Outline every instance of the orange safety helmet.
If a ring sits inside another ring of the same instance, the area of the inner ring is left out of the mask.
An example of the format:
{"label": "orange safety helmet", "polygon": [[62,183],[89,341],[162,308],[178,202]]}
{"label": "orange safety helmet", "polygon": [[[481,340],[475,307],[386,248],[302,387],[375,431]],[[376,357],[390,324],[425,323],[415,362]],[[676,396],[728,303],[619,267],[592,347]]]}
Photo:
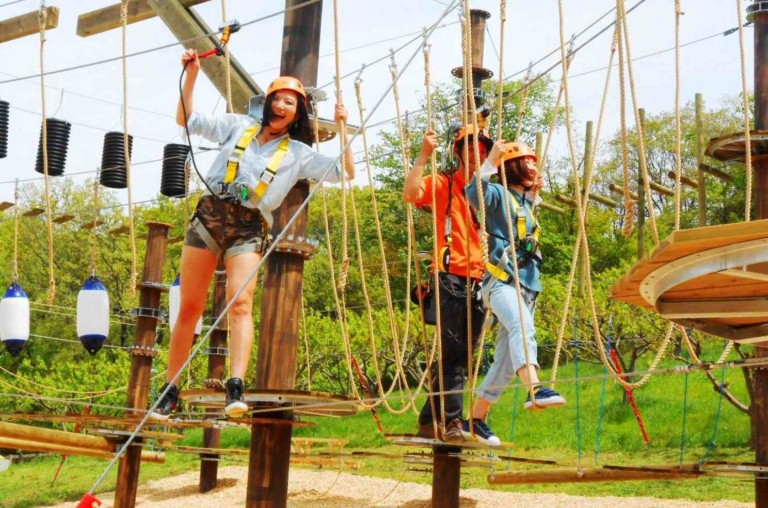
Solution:
{"label": "orange safety helmet", "polygon": [[[474,124],[468,124],[457,127],[454,133],[453,140],[454,144],[458,143],[468,136],[473,136],[475,132],[475,128]],[[479,135],[478,139],[486,144],[489,149],[492,145],[492,140],[487,130],[482,128],[478,128]]]}
{"label": "orange safety helmet", "polygon": [[501,158],[502,165],[506,161],[528,156],[534,159],[537,163],[538,161],[535,151],[532,148],[525,144],[516,142],[505,143],[502,153]]}
{"label": "orange safety helmet", "polygon": [[305,102],[307,101],[307,94],[305,89],[301,82],[297,78],[290,76],[280,76],[271,82],[268,87],[266,95],[268,96],[274,92],[281,90],[291,90],[303,97]]}

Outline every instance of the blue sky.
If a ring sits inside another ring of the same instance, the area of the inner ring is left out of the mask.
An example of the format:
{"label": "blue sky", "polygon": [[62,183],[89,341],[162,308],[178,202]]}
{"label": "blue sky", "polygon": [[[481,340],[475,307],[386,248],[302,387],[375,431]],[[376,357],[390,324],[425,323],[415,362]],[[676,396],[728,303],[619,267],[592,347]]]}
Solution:
{"label": "blue sky", "polygon": [[[366,64],[363,77],[364,104],[370,111],[391,82],[387,57],[390,48],[402,46],[424,27],[437,22],[448,0],[339,0],[341,74],[353,73]],[[160,162],[145,162],[161,158],[164,143],[182,140],[173,119],[178,92],[180,45],[131,58],[128,64],[129,130],[134,136],[133,200],[152,199],[159,191]],[[81,182],[93,174],[72,175],[96,170],[100,162],[103,136],[107,130],[122,130],[122,77],[120,61],[46,76],[47,111],[74,124],[65,176]],[[689,101],[700,91],[709,104],[715,104],[725,95],[741,91],[738,35],[717,35],[737,25],[736,0],[682,0],[681,43],[713,37],[682,48],[681,100]],[[0,98],[11,103],[9,157],[0,160],[0,200],[12,200],[13,186],[6,181],[39,177],[34,168],[41,117],[41,93],[38,77],[12,82],[3,81],[39,73],[39,37],[35,35],[0,45]],[[518,72],[559,46],[558,5],[557,0],[508,0],[504,75]],[[61,8],[59,27],[48,33],[45,49],[45,67],[48,72],[121,55],[121,31],[115,30],[84,39],[75,35],[77,14],[112,4],[117,0],[91,0],[76,2],[46,2]],[[578,54],[571,67],[571,95],[577,134],[587,120],[597,120],[606,71],[590,72],[607,65],[612,31],[607,31]],[[231,52],[263,86],[277,74],[280,60],[283,16],[278,16],[246,27],[232,37]],[[673,0],[646,0],[629,16],[632,56],[636,58],[675,47]],[[639,101],[651,113],[674,108],[674,51],[669,51],[635,62]],[[462,65],[457,12],[451,12],[431,39],[431,73],[433,82],[449,81],[451,68]],[[400,70],[414,51],[418,54],[399,84],[402,111],[416,109],[424,91],[423,59],[416,42],[396,54]],[[175,38],[158,18],[128,26],[127,43],[129,54],[175,42]],[[615,0],[566,0],[566,37],[581,31],[613,7]],[[333,1],[325,0],[320,59],[318,81],[333,96]],[[284,9],[283,0],[226,0],[227,17],[244,23]],[[499,1],[475,0],[471,7],[490,11],[484,65],[498,73]],[[223,112],[224,106],[213,86],[201,75],[194,105],[206,113]],[[38,0],[0,1],[0,20],[38,9]],[[220,25],[222,3],[212,0],[195,8],[211,27]],[[352,124],[359,123],[352,76],[341,81]],[[605,134],[618,127],[618,82],[614,75],[609,114]],[[373,115],[372,123],[395,116],[391,93]],[[748,83],[752,85],[752,28],[746,29]],[[610,14],[577,40],[577,44],[588,39],[611,20]],[[556,157],[568,153],[560,135],[549,156]],[[559,54],[534,67],[534,73],[542,71],[559,59]],[[323,117],[332,115],[332,100],[320,106]],[[127,191],[111,191],[122,202],[127,202]],[[331,141],[322,150],[332,154],[339,146]],[[206,170],[211,158],[201,155],[199,165]],[[550,75],[556,83],[560,77],[559,68]],[[627,0],[628,8],[639,0]],[[366,182],[362,173],[357,183]]]}

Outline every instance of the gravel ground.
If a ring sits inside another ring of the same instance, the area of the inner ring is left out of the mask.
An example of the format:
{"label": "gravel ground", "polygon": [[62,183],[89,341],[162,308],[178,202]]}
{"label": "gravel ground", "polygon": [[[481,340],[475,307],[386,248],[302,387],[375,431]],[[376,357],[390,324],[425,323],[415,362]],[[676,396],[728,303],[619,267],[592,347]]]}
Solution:
{"label": "gravel ground", "polygon": [[[430,508],[431,489],[428,485],[335,472],[291,469],[288,507],[300,508],[348,508],[365,506],[411,508]],[[522,506],[534,506],[538,508],[646,508],[746,508],[753,505],[731,501],[722,501],[706,503],[676,500],[665,500],[652,498],[584,497],[555,494],[525,494],[476,489],[467,489],[461,491],[461,506],[468,508],[488,508]],[[198,472],[192,472],[177,476],[156,480],[140,485],[137,500],[137,506],[157,508],[186,507],[193,506],[211,508],[244,506],[245,502],[247,479],[247,467],[220,467],[219,474],[219,488],[205,494],[197,493]],[[113,494],[100,495],[104,507],[112,506]],[[72,503],[60,505],[56,507],[71,507]]]}

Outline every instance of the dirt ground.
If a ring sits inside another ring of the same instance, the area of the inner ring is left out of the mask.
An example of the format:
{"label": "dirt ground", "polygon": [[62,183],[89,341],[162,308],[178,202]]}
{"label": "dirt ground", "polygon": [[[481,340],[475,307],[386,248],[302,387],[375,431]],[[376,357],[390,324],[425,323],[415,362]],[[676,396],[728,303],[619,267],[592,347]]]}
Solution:
{"label": "dirt ground", "polygon": [[[411,508],[430,508],[431,489],[429,485],[326,471],[321,472],[297,469],[291,469],[288,506],[298,508],[348,508],[365,506]],[[140,486],[136,506],[157,508],[186,507],[194,506],[207,508],[240,507],[245,505],[247,467],[220,467],[219,474],[219,487],[203,495],[197,492],[198,472],[193,472],[149,482]],[[624,508],[748,508],[751,504],[728,501],[721,501],[709,503],[655,499],[651,498],[583,497],[555,494],[521,494],[478,489],[466,489],[461,492],[461,506],[468,508],[489,508],[523,506],[534,506],[538,508],[613,508],[617,506]],[[103,507],[112,507],[113,494],[102,494]],[[70,507],[72,503],[56,507]]]}

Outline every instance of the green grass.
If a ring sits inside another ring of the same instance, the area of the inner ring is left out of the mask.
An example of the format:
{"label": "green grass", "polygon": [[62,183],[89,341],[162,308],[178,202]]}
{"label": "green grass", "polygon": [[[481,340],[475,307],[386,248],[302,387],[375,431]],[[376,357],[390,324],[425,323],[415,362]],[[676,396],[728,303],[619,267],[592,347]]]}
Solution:
{"label": "green grass", "polygon": [[[655,375],[649,384],[636,392],[635,396],[651,440],[649,445],[644,444],[631,407],[622,403],[622,389],[611,380],[606,383],[602,426],[597,457],[595,452],[603,382],[599,379],[584,380],[578,384],[579,404],[577,409],[574,363],[560,368],[558,390],[568,401],[567,407],[531,413],[521,410],[525,395],[519,388],[510,388],[493,408],[490,421],[491,427],[505,441],[514,440],[513,448],[500,453],[533,458],[553,459],[567,465],[588,467],[607,464],[638,465],[678,464],[680,460],[685,375]],[[492,488],[505,491],[562,493],[591,496],[645,496],[713,502],[725,499],[754,502],[754,485],[746,478],[705,478],[689,481],[628,482],[490,487],[487,483],[488,469],[463,468],[462,488]],[[709,454],[709,460],[754,461],[754,453],[749,450],[750,419],[723,400],[719,421],[717,417],[719,397],[702,373],[693,373],[689,375],[684,463],[696,463],[705,455],[717,421],[717,433]],[[79,499],[92,485],[107,463],[93,459],[69,458],[56,485],[49,485],[59,461],[56,456],[13,466],[0,476],[0,504],[3,508],[36,506],[57,501]],[[350,418],[315,418],[316,427],[295,429],[296,436],[342,438],[348,440],[347,450],[374,450],[400,454],[418,449],[394,447],[379,433],[369,411]],[[176,474],[199,467],[196,457],[169,453],[166,465],[142,464],[142,481]],[[398,479],[405,477],[403,460],[365,459],[360,474]],[[416,427],[416,416],[412,410],[396,417],[382,408],[378,412],[386,433],[413,433]],[[247,448],[250,437],[248,429],[231,429],[222,434],[222,446]],[[740,371],[730,370],[725,374],[731,390],[742,402],[749,402]],[[601,377],[604,368],[583,363],[579,364],[579,378]],[[192,430],[186,433],[182,444],[200,446],[202,431]],[[429,483],[432,475],[408,472],[407,480]],[[101,490],[113,490],[114,471]],[[501,464],[497,470],[518,469],[522,466]],[[545,380],[550,376],[545,370],[540,376]],[[715,371],[718,380],[722,372]]]}

